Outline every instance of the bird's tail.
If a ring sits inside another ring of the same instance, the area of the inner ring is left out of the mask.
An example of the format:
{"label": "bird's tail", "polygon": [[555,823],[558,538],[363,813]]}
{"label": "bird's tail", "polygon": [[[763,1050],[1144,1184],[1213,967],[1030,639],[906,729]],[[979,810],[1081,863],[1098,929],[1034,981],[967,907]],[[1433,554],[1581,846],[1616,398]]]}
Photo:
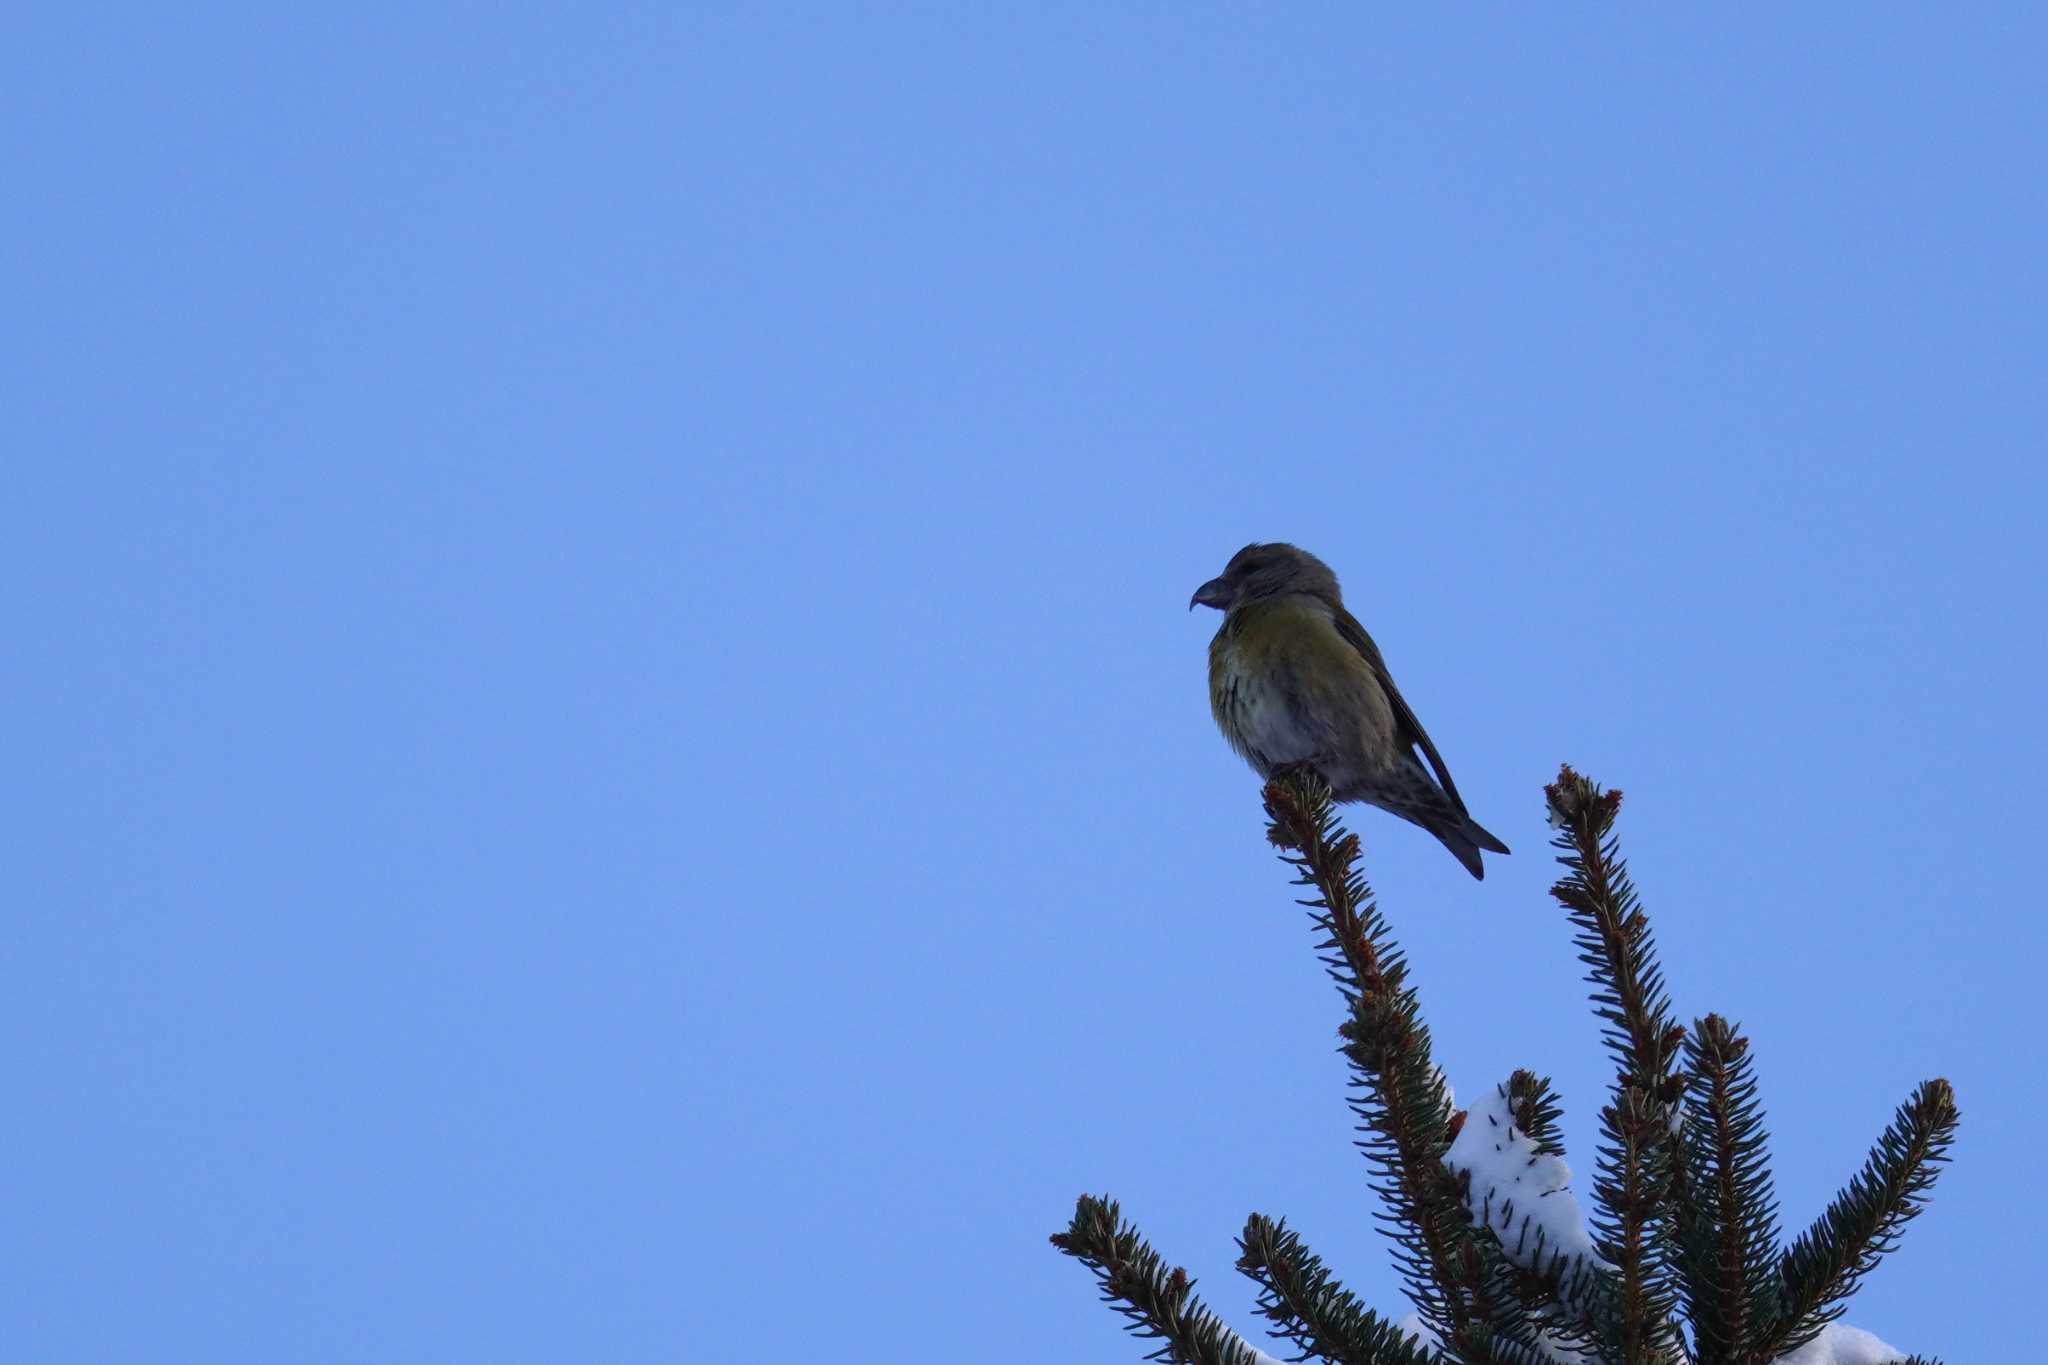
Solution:
{"label": "bird's tail", "polygon": [[1424,827],[1442,842],[1474,878],[1484,880],[1484,865],[1481,856],[1481,849],[1504,855],[1510,852],[1506,845],[1462,812],[1447,811],[1428,821]]}
{"label": "bird's tail", "polygon": [[1436,837],[1477,880],[1485,877],[1481,849],[1504,855],[1510,851],[1506,845],[1472,819],[1459,798],[1440,785],[1411,755],[1405,766],[1377,774],[1337,793],[1338,800],[1366,800],[1424,829]]}
{"label": "bird's tail", "polygon": [[1463,835],[1480,848],[1506,856],[1512,852],[1504,843],[1467,816],[1463,826]]}

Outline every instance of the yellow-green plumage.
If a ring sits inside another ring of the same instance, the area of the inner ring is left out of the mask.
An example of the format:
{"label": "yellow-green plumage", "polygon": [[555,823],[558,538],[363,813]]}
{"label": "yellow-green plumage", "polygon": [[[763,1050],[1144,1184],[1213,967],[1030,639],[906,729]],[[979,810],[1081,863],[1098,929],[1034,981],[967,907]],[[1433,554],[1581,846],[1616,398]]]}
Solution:
{"label": "yellow-green plumage", "polygon": [[1329,784],[1336,799],[1368,801],[1423,827],[1444,843],[1476,877],[1484,876],[1480,849],[1506,853],[1507,847],[1470,818],[1440,756],[1389,676],[1376,644],[1344,607],[1335,577],[1321,561],[1291,545],[1254,545],[1240,551],[1220,577],[1202,585],[1192,603],[1218,607],[1226,615],[1210,645],[1210,695],[1216,722],[1229,743],[1262,777],[1291,766],[1311,766]]}

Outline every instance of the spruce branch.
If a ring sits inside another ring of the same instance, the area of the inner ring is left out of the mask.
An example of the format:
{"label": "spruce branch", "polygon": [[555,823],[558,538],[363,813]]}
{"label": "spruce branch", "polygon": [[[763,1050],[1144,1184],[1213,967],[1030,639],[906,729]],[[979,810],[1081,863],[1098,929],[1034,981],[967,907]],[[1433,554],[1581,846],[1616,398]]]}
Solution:
{"label": "spruce branch", "polygon": [[1553,1089],[1550,1078],[1524,1069],[1519,1069],[1512,1073],[1505,1087],[1505,1095],[1517,1127],[1540,1154],[1562,1156],[1564,1150],[1558,1127],[1562,1106]]}
{"label": "spruce branch", "polygon": [[1314,772],[1303,770],[1276,777],[1263,788],[1271,841],[1315,896],[1303,900],[1324,936],[1317,947],[1348,1008],[1341,1049],[1353,1068],[1348,1102],[1358,1120],[1358,1145],[1373,1170],[1372,1186],[1387,1205],[1379,1220],[1396,1245],[1395,1258],[1412,1304],[1453,1354],[1464,1360],[1485,1361],[1488,1324],[1497,1309],[1487,1292],[1484,1258],[1442,1158],[1451,1141],[1450,1104],[1402,955],[1392,941],[1363,877],[1355,869],[1360,840],[1337,825],[1328,788]]}
{"label": "spruce branch", "polygon": [[1769,1137],[1764,1128],[1747,1039],[1718,1015],[1697,1020],[1685,1048],[1689,1078],[1685,1135],[1696,1180],[1682,1235],[1691,1290],[1686,1307],[1699,1365],[1740,1365],[1755,1358],[1776,1332],[1777,1231],[1775,1193],[1764,1149]]}
{"label": "spruce branch", "polygon": [[1677,1237],[1672,1214],[1688,1200],[1683,1144],[1673,1141],[1672,1113],[1684,1085],[1674,1066],[1684,1030],[1675,1023],[1647,922],[1612,831],[1622,797],[1565,766],[1545,790],[1557,835],[1552,844],[1568,874],[1550,889],[1570,918],[1598,1017],[1603,1021],[1602,1038],[1618,1063],[1617,1079],[1600,1116],[1601,1136],[1593,1184],[1598,1210],[1591,1219],[1601,1256],[1614,1267],[1615,1349],[1622,1365],[1652,1365],[1682,1351],[1672,1316],[1679,1300],[1666,1264]]}
{"label": "spruce branch", "polygon": [[1594,989],[1591,997],[1604,1024],[1601,1037],[1616,1058],[1623,1076],[1662,1105],[1676,1100],[1678,1088],[1672,1073],[1684,1031],[1675,1023],[1648,924],[1611,829],[1623,798],[1619,790],[1604,790],[1565,765],[1557,781],[1545,788],[1558,836],[1552,842],[1568,875],[1553,885],[1550,893],[1564,906],[1577,932],[1574,938]]}
{"label": "spruce branch", "polygon": [[1780,1316],[1770,1337],[1761,1343],[1754,1359],[1768,1359],[1805,1343],[1841,1314],[1844,1301],[1883,1255],[1895,1247],[1904,1225],[1921,1212],[1952,1144],[1959,1118],[1953,1090],[1945,1078],[1923,1082],[1899,1109],[1861,1169],[1812,1226],[1785,1252],[1779,1273]]}
{"label": "spruce branch", "polygon": [[1181,1267],[1169,1269],[1133,1225],[1123,1220],[1116,1201],[1085,1195],[1079,1198],[1070,1228],[1049,1238],[1055,1247],[1087,1265],[1099,1282],[1101,1296],[1128,1319],[1127,1330],[1142,1338],[1162,1338],[1164,1343],[1146,1357],[1176,1365],[1257,1365],[1260,1355],[1227,1327],[1192,1292],[1194,1282]]}
{"label": "spruce branch", "polygon": [[1238,1241],[1241,1253],[1237,1268],[1259,1286],[1258,1311],[1276,1325],[1270,1331],[1300,1348],[1299,1360],[1318,1358],[1341,1365],[1432,1365],[1436,1358],[1400,1328],[1360,1305],[1354,1296],[1332,1277],[1320,1259],[1282,1222],[1253,1213]]}

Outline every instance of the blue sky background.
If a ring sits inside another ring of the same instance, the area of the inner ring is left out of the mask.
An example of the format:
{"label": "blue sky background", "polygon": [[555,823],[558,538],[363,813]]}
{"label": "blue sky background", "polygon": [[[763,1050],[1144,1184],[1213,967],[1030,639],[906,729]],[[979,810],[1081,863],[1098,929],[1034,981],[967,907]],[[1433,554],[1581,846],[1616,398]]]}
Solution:
{"label": "blue sky background", "polygon": [[1211,731],[1191,589],[1248,539],[1292,538],[1330,559],[1482,820],[1518,850],[1478,885],[1421,832],[1369,811],[1356,820],[1452,1077],[1468,1096],[1524,1064],[1556,1076],[1582,1174],[1606,1070],[1551,882],[1538,788],[1565,759],[1628,791],[1624,833],[1682,1011],[1734,1016],[1755,1036],[1787,1227],[1810,1221],[1920,1078],[1952,1077],[1966,1117],[1955,1166],[1848,1320],[1953,1362],[2010,1358],[2045,1265],[2021,1173],[2039,1167],[2044,483],[2048,26],[2030,6],[1809,6],[1712,13],[1321,7],[174,7],[43,5],[15,11],[0,61],[0,303],[8,944],[0,979],[11,1116],[0,1208],[0,1328],[20,1361],[1135,1361],[1081,1269],[1044,1245],[1081,1191],[1111,1191],[1238,1325],[1253,1327],[1230,1241],[1251,1209],[1287,1215],[1370,1303],[1403,1311],[1348,1132],[1333,999],[1260,827],[1254,782]]}

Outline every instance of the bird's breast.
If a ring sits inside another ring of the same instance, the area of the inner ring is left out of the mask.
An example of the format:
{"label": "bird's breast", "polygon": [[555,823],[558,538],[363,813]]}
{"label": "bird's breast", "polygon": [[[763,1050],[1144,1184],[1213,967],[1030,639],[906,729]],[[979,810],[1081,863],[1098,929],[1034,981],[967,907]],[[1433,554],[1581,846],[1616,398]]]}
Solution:
{"label": "bird's breast", "polygon": [[1367,749],[1383,745],[1392,725],[1389,707],[1370,666],[1335,630],[1326,612],[1307,605],[1269,608],[1224,624],[1210,646],[1210,683],[1212,708],[1217,724],[1231,745],[1263,774],[1280,765],[1306,762],[1324,769],[1331,781],[1357,767]]}

